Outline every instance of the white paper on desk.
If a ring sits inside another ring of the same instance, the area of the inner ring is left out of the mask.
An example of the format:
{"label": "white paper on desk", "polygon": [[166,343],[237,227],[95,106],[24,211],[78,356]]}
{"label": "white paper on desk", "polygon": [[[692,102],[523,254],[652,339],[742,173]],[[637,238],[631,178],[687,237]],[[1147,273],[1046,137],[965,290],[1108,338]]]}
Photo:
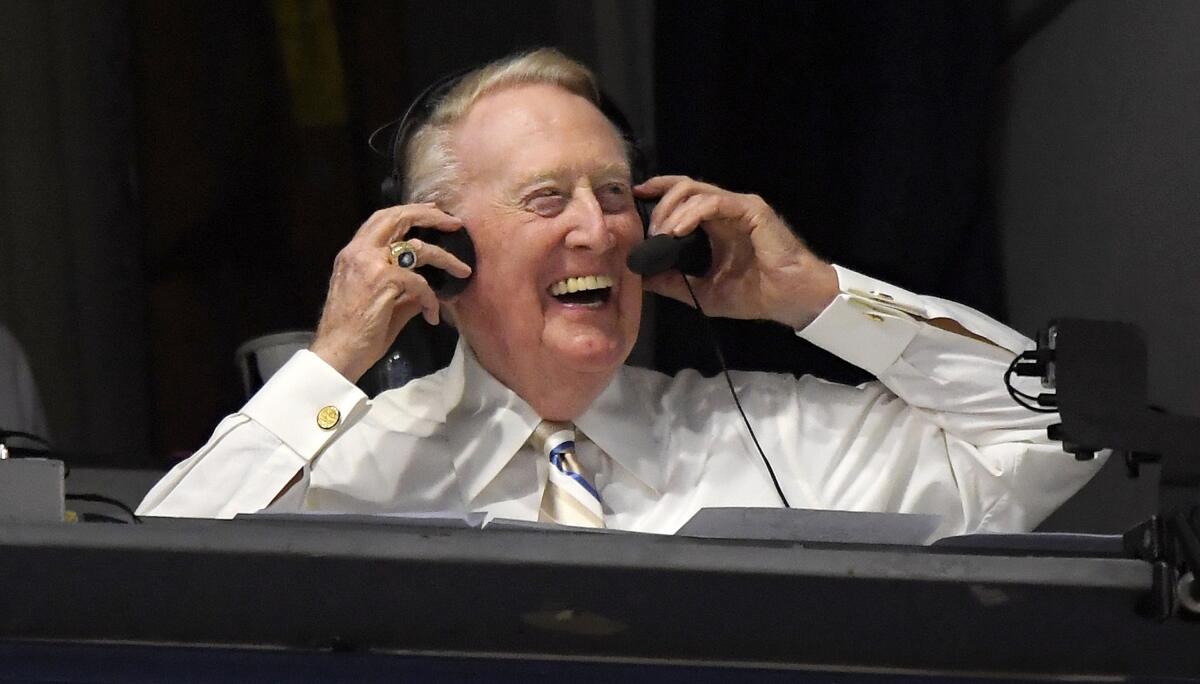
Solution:
{"label": "white paper on desk", "polygon": [[593,528],[562,525],[551,522],[524,520],[497,517],[491,519],[485,523],[485,529],[515,530],[548,530],[568,532],[579,532],[593,534],[635,534],[625,530],[602,528]]}
{"label": "white paper on desk", "polygon": [[934,534],[941,522],[940,516],[928,514],[886,513],[801,509],[758,508],[703,508],[678,530],[677,535],[709,538],[900,545],[929,545],[934,539]]}
{"label": "white paper on desk", "polygon": [[445,511],[365,514],[357,513],[311,511],[299,512],[275,512],[268,510],[256,513],[239,515],[234,519],[262,519],[327,520],[352,523],[380,523],[420,527],[481,528],[487,516],[485,512],[473,512],[465,513]]}

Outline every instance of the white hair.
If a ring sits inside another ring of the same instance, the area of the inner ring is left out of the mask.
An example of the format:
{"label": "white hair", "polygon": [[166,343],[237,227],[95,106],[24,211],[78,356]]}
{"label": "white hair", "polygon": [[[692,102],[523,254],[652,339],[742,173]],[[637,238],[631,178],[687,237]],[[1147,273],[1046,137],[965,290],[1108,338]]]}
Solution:
{"label": "white hair", "polygon": [[526,84],[550,84],[581,96],[599,107],[600,97],[594,76],[588,68],[553,48],[543,48],[495,61],[466,74],[436,103],[430,116],[412,136],[405,147],[405,203],[434,202],[444,209],[450,209],[458,202],[462,181],[462,168],[451,147],[451,130],[484,95],[506,88]]}

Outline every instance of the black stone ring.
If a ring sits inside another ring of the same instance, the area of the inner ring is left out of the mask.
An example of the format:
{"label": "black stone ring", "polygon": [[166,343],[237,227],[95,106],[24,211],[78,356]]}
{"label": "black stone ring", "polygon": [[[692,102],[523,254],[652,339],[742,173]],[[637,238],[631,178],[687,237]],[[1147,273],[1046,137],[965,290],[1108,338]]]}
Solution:
{"label": "black stone ring", "polygon": [[407,241],[397,241],[389,244],[390,255],[393,263],[403,268],[411,270],[417,265],[417,255],[414,246]]}

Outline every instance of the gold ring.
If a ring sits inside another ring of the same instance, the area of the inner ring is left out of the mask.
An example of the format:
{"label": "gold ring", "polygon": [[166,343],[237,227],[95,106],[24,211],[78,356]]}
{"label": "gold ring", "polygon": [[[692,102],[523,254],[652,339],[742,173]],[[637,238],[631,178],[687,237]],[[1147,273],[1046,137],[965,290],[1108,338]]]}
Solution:
{"label": "gold ring", "polygon": [[416,266],[417,258],[416,251],[413,245],[407,241],[400,240],[389,244],[390,256],[392,263],[406,269],[412,269]]}

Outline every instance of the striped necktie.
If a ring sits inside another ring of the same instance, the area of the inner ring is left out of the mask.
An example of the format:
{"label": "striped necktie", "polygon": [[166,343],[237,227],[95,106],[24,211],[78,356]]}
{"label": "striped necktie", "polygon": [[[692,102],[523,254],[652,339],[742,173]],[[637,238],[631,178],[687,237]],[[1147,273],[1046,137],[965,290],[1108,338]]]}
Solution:
{"label": "striped necktie", "polygon": [[549,460],[549,474],[539,512],[539,521],[582,527],[604,528],[603,511],[599,494],[580,465],[575,454],[575,434],[573,428],[568,424],[543,421],[534,431],[531,441],[540,454]]}

